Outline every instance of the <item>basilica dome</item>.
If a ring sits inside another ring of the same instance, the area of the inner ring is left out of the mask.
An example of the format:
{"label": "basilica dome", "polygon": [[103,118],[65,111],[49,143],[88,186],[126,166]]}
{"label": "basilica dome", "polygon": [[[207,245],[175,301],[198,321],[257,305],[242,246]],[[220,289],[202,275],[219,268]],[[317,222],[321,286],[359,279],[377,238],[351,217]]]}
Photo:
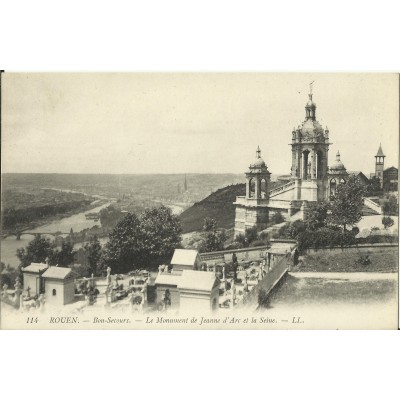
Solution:
{"label": "basilica dome", "polygon": [[307,137],[314,136],[314,133],[317,133],[317,135],[325,133],[322,127],[318,121],[310,118],[305,120],[301,128],[301,132],[303,137]]}

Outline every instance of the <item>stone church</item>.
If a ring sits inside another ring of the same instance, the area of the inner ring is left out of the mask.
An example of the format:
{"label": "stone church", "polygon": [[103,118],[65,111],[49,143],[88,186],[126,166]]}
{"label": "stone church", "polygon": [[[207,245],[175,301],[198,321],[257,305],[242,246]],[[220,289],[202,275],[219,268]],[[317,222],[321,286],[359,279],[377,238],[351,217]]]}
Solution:
{"label": "stone church", "polygon": [[337,185],[346,181],[348,174],[340,158],[340,152],[336,153],[336,159],[332,165],[328,167],[328,154],[330,145],[328,128],[323,129],[316,117],[316,105],[313,100],[312,90],[310,90],[309,99],[305,107],[305,121],[297,129],[293,128],[291,145],[292,161],[290,174],[285,182],[271,190],[270,185],[270,173],[266,164],[261,156],[261,150],[257,148],[255,161],[249,165],[249,169],[246,173],[246,195],[237,197],[235,203],[236,208],[235,225],[235,235],[244,234],[246,229],[254,226],[263,229],[271,216],[278,211],[290,218],[293,214],[300,213],[299,217],[303,218],[310,202],[327,200],[335,194]]}

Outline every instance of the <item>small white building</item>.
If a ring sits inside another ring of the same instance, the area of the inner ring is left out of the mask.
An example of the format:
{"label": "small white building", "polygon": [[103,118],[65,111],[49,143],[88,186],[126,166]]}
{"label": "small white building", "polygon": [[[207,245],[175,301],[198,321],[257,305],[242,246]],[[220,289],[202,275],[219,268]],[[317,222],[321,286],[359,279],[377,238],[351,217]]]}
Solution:
{"label": "small white building", "polygon": [[63,305],[71,303],[74,301],[75,289],[74,279],[71,268],[61,267],[55,267],[51,266],[43,273],[42,277],[44,280],[44,291],[47,304],[59,305]]}
{"label": "small white building", "polygon": [[23,284],[25,290],[30,289],[30,294],[33,296],[38,295],[44,291],[44,280],[42,277],[43,273],[50,267],[45,263],[31,263],[28,267],[22,268],[23,276]]}
{"label": "small white building", "polygon": [[220,282],[218,278],[216,277],[214,272],[196,271],[185,270],[182,274],[178,287],[180,294],[180,309],[182,312],[201,313],[208,313],[217,310],[219,307],[219,288]]}
{"label": "small white building", "polygon": [[193,270],[200,269],[201,264],[201,260],[199,254],[196,250],[184,249],[175,249],[171,262],[172,269],[175,271],[180,270]]}
{"label": "small white building", "polygon": [[220,282],[213,272],[209,272],[193,270],[184,270],[176,272],[160,272],[155,281],[157,297],[157,302],[162,302],[166,291],[169,290],[171,303],[170,306],[171,309],[178,309],[183,312],[200,313],[209,313],[210,311],[217,310],[219,306],[219,288]]}

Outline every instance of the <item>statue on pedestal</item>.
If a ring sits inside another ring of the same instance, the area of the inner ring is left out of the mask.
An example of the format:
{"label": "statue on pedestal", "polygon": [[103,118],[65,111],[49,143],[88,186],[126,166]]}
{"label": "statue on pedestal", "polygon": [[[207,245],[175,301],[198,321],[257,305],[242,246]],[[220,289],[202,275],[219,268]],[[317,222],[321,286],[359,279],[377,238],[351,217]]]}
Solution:
{"label": "statue on pedestal", "polygon": [[107,284],[110,284],[111,282],[111,268],[109,267],[108,266],[106,270],[107,272],[106,280]]}
{"label": "statue on pedestal", "polygon": [[243,287],[244,292],[248,292],[249,291],[248,286],[247,278],[247,274],[245,271],[244,282],[244,289]]}
{"label": "statue on pedestal", "polygon": [[234,279],[232,279],[231,282],[231,308],[233,308],[235,304],[236,296],[236,289]]}
{"label": "statue on pedestal", "polygon": [[43,292],[41,295],[40,293],[38,300],[39,298],[40,306],[41,311],[44,311],[45,303],[45,296]]}

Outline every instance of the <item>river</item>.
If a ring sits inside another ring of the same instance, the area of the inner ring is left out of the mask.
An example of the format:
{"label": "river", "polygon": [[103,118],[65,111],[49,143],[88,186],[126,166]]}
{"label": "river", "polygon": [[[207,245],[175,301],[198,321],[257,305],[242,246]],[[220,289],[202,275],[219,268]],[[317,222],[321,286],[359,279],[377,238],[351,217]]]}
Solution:
{"label": "river", "polygon": [[[68,233],[71,229],[75,232],[90,228],[96,225],[101,225],[100,221],[94,222],[96,221],[86,219],[85,214],[89,212],[98,212],[102,209],[108,207],[112,202],[110,202],[94,208],[89,211],[81,212],[65,218],[28,230],[30,232],[63,232]],[[20,240],[16,240],[16,236],[10,236],[1,240],[1,261],[7,265],[8,263],[12,267],[17,267],[19,264],[19,260],[16,255],[17,248],[26,247],[33,238],[34,236],[30,234],[22,234]],[[97,200],[92,203],[93,207],[99,201]],[[53,235],[48,238],[54,239]]]}

